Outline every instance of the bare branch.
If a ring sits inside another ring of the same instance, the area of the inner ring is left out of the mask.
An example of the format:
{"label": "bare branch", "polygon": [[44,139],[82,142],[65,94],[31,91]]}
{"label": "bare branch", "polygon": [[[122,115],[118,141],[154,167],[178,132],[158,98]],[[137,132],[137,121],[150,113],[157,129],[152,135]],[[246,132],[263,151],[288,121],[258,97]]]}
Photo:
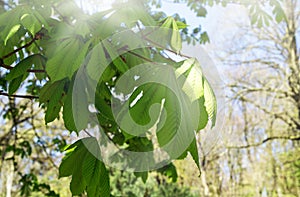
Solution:
{"label": "bare branch", "polygon": [[38,96],[26,95],[10,95],[7,93],[1,92],[0,90],[0,95],[5,96],[12,98],[18,98],[33,99],[38,99],[39,97]]}
{"label": "bare branch", "polygon": [[287,140],[298,141],[300,140],[300,136],[271,136],[273,137],[269,137],[265,139],[260,142],[252,144],[245,145],[241,146],[227,146],[228,149],[243,149],[247,148],[256,147],[261,145],[267,142],[274,140]]}

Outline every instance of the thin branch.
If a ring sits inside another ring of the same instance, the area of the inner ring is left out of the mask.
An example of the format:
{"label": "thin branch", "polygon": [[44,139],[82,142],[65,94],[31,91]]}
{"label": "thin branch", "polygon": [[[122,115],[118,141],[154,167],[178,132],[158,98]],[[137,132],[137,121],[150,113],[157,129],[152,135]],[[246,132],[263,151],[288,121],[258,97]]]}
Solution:
{"label": "thin branch", "polygon": [[[36,73],[46,73],[46,71],[42,69],[39,70],[39,69],[34,70],[36,69],[29,69],[25,72]],[[3,61],[2,63],[0,58],[0,67],[2,67],[9,70],[11,70],[15,67],[12,67],[3,63]]]}
{"label": "thin branch", "polygon": [[10,66],[3,63],[2,59],[0,59],[0,67],[2,67],[9,70],[13,69],[14,68]]}
{"label": "thin branch", "polygon": [[295,141],[300,140],[300,136],[271,136],[273,137],[269,137],[265,139],[260,142],[252,144],[245,145],[243,146],[227,146],[228,149],[243,149],[247,148],[256,147],[261,145],[269,141],[276,140],[290,140]]}
{"label": "thin branch", "polygon": [[34,36],[31,41],[30,41],[24,45],[7,54],[0,58],[1,63],[3,64],[3,60],[13,55],[19,51],[30,46],[31,45],[37,40],[42,39],[42,38],[44,35],[45,34],[41,31],[40,31],[38,32],[34,35]]}
{"label": "thin branch", "polygon": [[127,52],[142,59],[146,61],[150,62],[154,64],[159,64],[156,62],[152,61],[152,60],[145,57],[141,55],[131,51],[129,51]]}
{"label": "thin branch", "polygon": [[95,137],[93,135],[89,133],[86,129],[82,130],[90,137]]}
{"label": "thin branch", "polygon": [[[146,37],[143,37],[144,39],[153,44],[163,49],[164,50],[165,50],[172,53],[176,55],[178,55],[178,53],[170,49],[168,49],[161,45],[151,40]],[[179,52],[179,55],[186,58],[190,59],[192,57],[182,54]]]}
{"label": "thin branch", "polygon": [[26,48],[33,44],[36,39],[37,41],[37,37],[35,36],[32,40],[23,46],[22,46],[19,48],[18,48],[11,52],[6,55],[5,55],[1,58],[0,59],[3,60],[13,55],[24,48]]}
{"label": "thin branch", "polygon": [[44,70],[37,70],[31,69],[33,70],[29,69],[28,68],[27,72],[36,73],[46,73],[46,71]]}
{"label": "thin branch", "polygon": [[[278,113],[274,113],[271,111],[270,111],[262,106],[261,106],[254,101],[252,101],[244,97],[241,97],[240,99],[241,101],[249,103],[256,107],[258,109],[259,109],[265,113],[275,117],[274,118],[282,119],[281,120],[283,121],[291,127],[293,128],[295,124],[296,127],[300,127],[300,123],[294,118],[290,116],[286,117],[283,115]],[[293,122],[290,122],[291,121]]]}
{"label": "thin branch", "polygon": [[39,97],[38,96],[26,95],[9,95],[8,93],[0,92],[0,95],[5,96],[12,98],[18,98],[33,99],[38,99]]}
{"label": "thin branch", "polygon": [[65,22],[69,25],[72,26],[72,24],[66,16],[63,16],[63,15],[57,8],[53,3],[52,6],[51,6],[56,13],[63,19],[61,20]]}

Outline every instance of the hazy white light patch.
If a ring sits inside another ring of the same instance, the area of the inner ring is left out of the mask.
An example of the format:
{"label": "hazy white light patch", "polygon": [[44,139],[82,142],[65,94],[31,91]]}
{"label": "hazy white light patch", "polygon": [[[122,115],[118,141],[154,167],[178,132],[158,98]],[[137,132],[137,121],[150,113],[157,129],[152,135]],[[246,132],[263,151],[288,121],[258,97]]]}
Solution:
{"label": "hazy white light patch", "polygon": [[86,12],[90,14],[92,14],[96,12],[100,12],[108,10],[112,8],[112,4],[116,1],[114,0],[92,0],[86,1],[80,0],[76,0],[76,2],[78,5],[80,7]]}
{"label": "hazy white light patch", "polygon": [[105,19],[109,18],[111,15],[115,13],[115,10],[114,10],[110,12],[104,16]]}
{"label": "hazy white light patch", "polygon": [[136,81],[141,77],[136,75],[135,75],[134,78],[135,82]]}
{"label": "hazy white light patch", "polygon": [[179,53],[178,55],[172,52],[170,52],[165,50],[162,52],[168,56],[168,57],[177,62],[179,62],[184,60],[187,58],[182,57]]}
{"label": "hazy white light patch", "polygon": [[88,107],[89,111],[92,113],[97,113],[98,111],[95,106],[94,104],[90,104]]}

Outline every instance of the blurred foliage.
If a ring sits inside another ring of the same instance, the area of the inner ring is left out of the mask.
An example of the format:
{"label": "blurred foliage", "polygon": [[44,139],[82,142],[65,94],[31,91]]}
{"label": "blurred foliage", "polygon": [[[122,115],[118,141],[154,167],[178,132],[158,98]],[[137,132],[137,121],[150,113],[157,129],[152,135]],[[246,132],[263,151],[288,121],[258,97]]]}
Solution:
{"label": "blurred foliage", "polygon": [[162,197],[160,196],[169,197],[194,197],[199,196],[192,193],[190,189],[176,182],[174,182],[169,178],[159,173],[150,173],[149,177],[145,184],[141,178],[137,178],[134,174],[130,172],[121,171],[115,170],[117,171],[111,171],[111,186],[112,192],[110,193],[114,196],[118,196],[137,197],[141,196],[148,197]]}

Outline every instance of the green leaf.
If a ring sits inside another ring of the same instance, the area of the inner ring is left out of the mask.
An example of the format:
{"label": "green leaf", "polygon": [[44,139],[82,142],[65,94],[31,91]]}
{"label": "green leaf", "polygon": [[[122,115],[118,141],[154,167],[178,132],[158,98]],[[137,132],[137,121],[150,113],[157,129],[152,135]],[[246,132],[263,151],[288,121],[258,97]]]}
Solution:
{"label": "green leaf", "polygon": [[202,34],[201,32],[200,39],[200,44],[203,44],[211,42],[210,41],[209,37],[207,33],[208,32],[203,32]]}
{"label": "green leaf", "polygon": [[182,74],[186,77],[182,88],[183,90],[188,96],[192,102],[202,97],[204,93],[203,80],[203,76],[201,68],[199,63],[195,58],[192,58],[185,60],[182,65],[178,68],[176,70],[176,77],[179,78]]}
{"label": "green leaf", "polygon": [[[85,157],[82,169],[83,176],[87,184],[87,193],[89,197],[98,196],[110,196],[109,176],[105,166],[99,159],[101,157],[99,148],[98,143],[95,139],[89,139],[89,151]],[[98,158],[96,158],[94,154],[96,154]]]}
{"label": "green leaf", "polygon": [[22,25],[30,32],[32,36],[35,36],[36,33],[41,30],[42,26],[42,25],[38,19],[32,14],[29,14],[27,13],[23,15],[20,19]]}
{"label": "green leaf", "polygon": [[205,78],[204,81],[204,100],[205,100],[204,104],[209,117],[212,122],[212,128],[215,125],[217,112],[217,101],[214,93],[209,83]]}
{"label": "green leaf", "polygon": [[117,50],[113,48],[113,46],[109,43],[105,41],[101,43],[103,43],[103,45],[107,51],[111,58],[113,62],[113,63],[118,70],[122,73],[124,73],[128,70],[128,66],[127,65],[119,56],[116,51],[117,51]]}
{"label": "green leaf", "polygon": [[78,153],[79,153],[78,149],[74,149],[74,150],[65,156],[62,161],[59,167],[59,177],[67,177],[72,175],[73,174],[74,164],[77,162],[78,158]]}
{"label": "green leaf", "polygon": [[[1,28],[0,35],[2,38],[6,47],[8,40],[13,37],[20,28],[20,17],[23,13],[24,11],[22,6],[18,6],[15,8],[5,12],[0,15],[0,27],[2,27],[4,28]],[[16,42],[19,42],[19,37],[15,43],[12,44],[16,44]]]}
{"label": "green leaf", "polygon": [[87,185],[87,191],[88,197],[108,197],[110,196],[110,192],[109,175],[107,170],[105,166],[102,162],[97,159],[96,162],[95,167],[95,171],[93,175],[94,179],[92,180],[91,184]]}
{"label": "green leaf", "polygon": [[70,146],[68,149],[73,149],[63,160],[59,168],[59,177],[72,176],[70,187],[72,195],[81,195],[86,189],[88,197],[98,197],[100,196],[109,197],[110,195],[109,175],[107,170],[104,164],[93,155],[95,154],[100,158],[100,151],[97,140],[92,137],[88,138],[84,138],[79,140]]}
{"label": "green leaf", "polygon": [[10,72],[6,77],[7,80],[11,80],[23,75],[27,73],[27,70],[31,68],[33,64],[34,65],[37,66],[41,66],[45,63],[45,59],[42,55],[38,54],[34,54],[34,55],[29,56],[26,58],[20,61]]}
{"label": "green leaf", "polygon": [[178,29],[184,29],[188,27],[188,25],[180,21],[176,21],[176,26],[177,24]]}
{"label": "green leaf", "polygon": [[190,70],[186,79],[183,86],[183,91],[188,95],[192,102],[200,98],[204,94],[203,89],[203,75],[200,66],[196,61],[195,63]]}
{"label": "green leaf", "polygon": [[179,76],[184,74],[188,72],[194,64],[196,60],[195,58],[192,58],[185,60],[180,67],[177,68],[175,72],[176,72],[176,77],[178,78]]}
{"label": "green leaf", "polygon": [[[166,88],[162,86],[154,84],[145,84],[136,89],[127,101],[122,106],[120,102],[112,103],[117,107],[114,109],[120,109],[116,115],[116,119],[121,124],[119,124],[124,131],[129,133],[129,134],[133,132],[137,135],[143,134],[149,129],[153,126],[158,119],[160,111],[160,106],[163,99],[166,93]],[[123,87],[128,89],[122,89],[122,92],[128,92],[133,91],[135,84],[131,84],[134,86],[129,87],[128,85]],[[131,103],[139,97],[142,93],[143,96],[130,108]],[[121,78],[125,81],[120,81],[120,84],[126,84],[128,78]]]}
{"label": "green leaf", "polygon": [[177,171],[175,166],[171,163],[169,165],[165,166],[164,167],[157,170],[158,172],[162,173],[162,174],[167,176],[167,177],[172,179],[172,182],[176,182],[178,177]]}
{"label": "green leaf", "polygon": [[174,19],[172,17],[168,17],[163,20],[163,25],[162,23],[161,27],[170,28],[172,27],[173,21]]}
{"label": "green leaf", "polygon": [[140,177],[145,184],[148,178],[148,172],[147,171],[145,172],[134,172],[134,174],[136,177]]}
{"label": "green leaf", "polygon": [[70,189],[72,193],[72,195],[79,195],[83,193],[86,188],[87,184],[84,178],[83,177],[82,164],[83,166],[85,156],[87,153],[87,152],[83,147],[79,153],[78,153],[76,162],[72,165],[74,165],[72,176],[72,179],[70,185]]}
{"label": "green leaf", "polygon": [[196,138],[194,138],[194,139],[188,149],[188,150],[190,153],[197,166],[200,172],[201,168],[200,170],[199,156],[198,151]]}
{"label": "green leaf", "polygon": [[46,69],[48,74],[53,82],[56,81],[60,80],[67,77],[71,78],[76,70],[80,67],[81,63],[83,63],[85,55],[87,51],[89,43],[85,45],[82,38],[79,36],[73,35],[70,37],[66,38],[60,43],[59,44],[55,52],[52,57],[51,56],[47,62],[46,67]]}
{"label": "green leaf", "polygon": [[142,4],[142,3],[133,1],[132,3],[130,2],[125,3],[127,4],[121,3],[117,5],[115,5],[115,11],[108,19],[110,25],[114,25],[118,26],[122,23],[126,25],[126,27],[131,28],[135,26],[138,21],[140,21],[146,26],[154,26],[155,22],[151,16],[149,15],[147,11]]}
{"label": "green leaf", "polygon": [[201,7],[197,9],[197,16],[201,17],[205,17],[207,15],[207,11],[203,6],[199,6]]}
{"label": "green leaf", "polygon": [[18,76],[18,77],[13,79],[9,84],[8,92],[10,95],[16,92],[20,86],[23,81],[27,78],[28,74],[28,73],[23,74],[25,75]]}
{"label": "green leaf", "polygon": [[63,110],[63,118],[65,127],[70,131],[75,131],[78,135],[78,129],[77,129],[74,121],[72,105],[72,100],[73,94],[72,96],[73,90],[73,82],[72,82],[69,87],[66,98],[64,103]]}
{"label": "green leaf", "polygon": [[182,47],[182,42],[180,33],[176,22],[174,18],[172,21],[172,32],[171,41],[170,45],[171,43],[171,47],[178,54]]}
{"label": "green leaf", "polygon": [[20,24],[16,24],[18,25],[15,25],[11,28],[6,37],[4,40],[4,45],[6,45],[8,40],[13,36],[14,36],[19,29],[20,29],[21,25]]}
{"label": "green leaf", "polygon": [[44,103],[47,107],[45,118],[46,123],[52,122],[52,121],[58,117],[60,110],[63,104],[63,100],[65,96],[64,88],[66,83],[66,80],[60,80],[62,81],[57,81],[53,83],[48,82],[41,90],[40,93],[40,103]]}
{"label": "green leaf", "polygon": [[76,128],[78,131],[86,128],[89,120],[90,113],[88,107],[89,106],[88,99],[88,93],[87,86],[88,80],[81,72],[81,75],[77,74],[77,75],[72,94],[72,108],[71,108],[73,115],[74,121]]}
{"label": "green leaf", "polygon": [[276,7],[273,12],[275,12],[276,13],[275,18],[277,22],[278,23],[279,23],[285,19],[286,19],[286,16],[284,12],[280,6],[278,7]]}
{"label": "green leaf", "polygon": [[204,104],[205,100],[203,95],[201,98],[197,100],[199,109],[200,113],[200,119],[199,119],[197,131],[199,131],[205,128],[208,122],[208,114],[206,108]]}
{"label": "green leaf", "polygon": [[101,44],[99,44],[95,46],[88,55],[87,58],[88,62],[86,67],[87,71],[88,74],[91,79],[98,81],[103,73],[108,64],[110,63],[106,56],[103,45]]}

